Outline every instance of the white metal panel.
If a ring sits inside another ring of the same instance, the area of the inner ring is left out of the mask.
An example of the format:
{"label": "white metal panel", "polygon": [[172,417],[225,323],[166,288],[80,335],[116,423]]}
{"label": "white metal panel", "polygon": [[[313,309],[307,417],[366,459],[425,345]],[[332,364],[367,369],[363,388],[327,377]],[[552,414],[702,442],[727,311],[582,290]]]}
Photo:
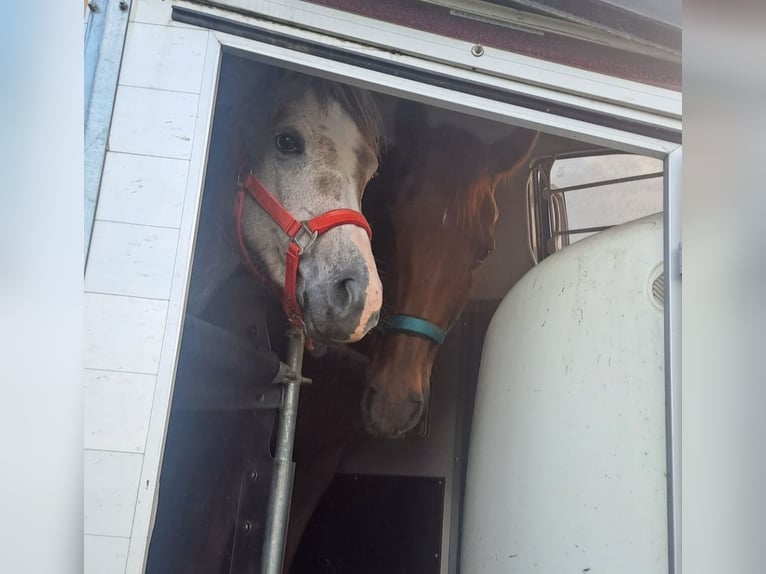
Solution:
{"label": "white metal panel", "polygon": [[[650,111],[670,118],[681,119],[681,100],[680,93],[529,57],[484,46],[484,54],[480,59],[471,54],[473,43],[449,38],[310,3],[293,0],[225,0],[217,4],[231,9],[231,13],[250,13],[262,19],[259,25],[271,28],[277,22],[288,24],[296,35],[309,30],[318,31],[328,37],[333,36],[344,40],[336,43],[346,49],[375,57],[375,52],[369,45],[406,58],[411,56],[432,62],[445,64],[452,69],[475,70],[478,74],[494,77],[496,81],[507,79],[526,85],[529,89],[540,88],[558,93],[563,98],[565,94],[583,98],[583,105],[596,108],[601,103],[613,103],[638,110]],[[356,42],[363,45],[357,48],[350,42]],[[194,8],[201,8],[198,3]]]}
{"label": "white metal panel", "polygon": [[190,159],[198,100],[198,96],[193,94],[139,87],[120,86],[117,92],[109,139],[109,149],[112,151],[186,160]]}
{"label": "white metal panel", "polygon": [[88,370],[85,374],[83,393],[83,417],[84,445],[86,449],[99,450],[109,450],[134,453],[143,453],[144,451],[156,377],[152,375],[98,370]]}
{"label": "white metal panel", "polygon": [[654,157],[664,157],[679,146],[673,143],[608,127],[595,125],[581,121],[469,94],[457,93],[452,90],[353,66],[304,53],[216,31],[215,37],[226,47],[256,54],[258,59],[274,65],[282,65],[302,72],[314,74],[397,97],[401,97],[459,112],[505,123],[512,121],[514,125],[599,146],[613,147],[627,152],[650,155]]}
{"label": "white metal panel", "polygon": [[208,31],[176,27],[168,27],[132,22],[129,26],[120,74],[120,85],[151,88],[192,93],[199,93],[208,36]]}
{"label": "white metal panel", "polygon": [[118,537],[95,535],[84,535],[84,574],[124,574],[127,557],[129,539],[125,537]]}
{"label": "white metal panel", "polygon": [[[86,442],[85,463],[86,567],[89,572],[142,572],[149,536],[178,345],[206,155],[220,52],[219,45],[206,30],[190,30],[179,27],[132,24],[109,132],[101,126],[104,139],[108,134],[110,150],[99,192],[98,218],[86,272],[85,342]],[[142,1],[142,6],[160,8],[161,2]],[[103,537],[113,537],[121,543],[108,544]],[[156,12],[143,10],[142,15],[151,16]]]}
{"label": "white metal panel", "polygon": [[85,450],[83,463],[84,469],[84,534],[91,534],[122,537],[130,537],[143,456],[139,454],[107,451]]}
{"label": "white metal panel", "polygon": [[190,151],[189,172],[186,180],[183,212],[164,329],[164,334],[149,425],[144,459],[128,556],[126,574],[141,574],[144,570],[156,507],[160,472],[178,355],[191,271],[197,225],[204,184],[204,172],[207,159],[220,64],[221,51],[219,42],[209,34],[204,67],[200,80],[201,90],[194,114],[195,120],[190,137]]}
{"label": "white metal panel", "polygon": [[109,295],[97,293],[86,293],[84,309],[85,334],[84,365],[85,369],[94,369],[152,374],[157,372],[161,347],[164,335],[163,327],[167,311],[167,301],[125,296]]}
{"label": "white metal panel", "polygon": [[93,293],[124,295],[155,299],[167,299],[169,295],[174,260],[178,241],[178,233],[177,229],[96,220],[94,227],[88,265],[85,278],[85,287],[88,292]]}
{"label": "white metal panel", "polygon": [[110,191],[99,198],[96,216],[98,220],[166,227],[180,228],[189,164],[188,160],[178,160],[139,155],[111,152],[106,155],[101,187]]}
{"label": "white metal panel", "polygon": [[462,572],[499,573],[621,572],[646,574],[668,572],[663,309],[651,296],[651,283],[663,270],[663,221],[660,214],[615,228],[582,241],[550,257],[528,272],[503,301],[489,327],[480,371],[471,438],[462,543]]}

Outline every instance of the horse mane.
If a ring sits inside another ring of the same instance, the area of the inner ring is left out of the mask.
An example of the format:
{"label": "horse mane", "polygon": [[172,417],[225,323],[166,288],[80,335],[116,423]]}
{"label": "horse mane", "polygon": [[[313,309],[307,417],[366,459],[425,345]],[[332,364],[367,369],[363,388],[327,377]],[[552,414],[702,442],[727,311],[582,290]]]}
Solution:
{"label": "horse mane", "polygon": [[[444,124],[427,129],[427,133],[419,134],[423,138],[413,146],[411,142],[396,142],[392,148],[386,151],[386,156],[383,160],[379,178],[371,182],[370,187],[398,191],[396,182],[409,173],[422,171],[418,164],[432,158],[438,158],[439,169],[429,175],[432,187],[440,193],[455,192],[443,203],[462,230],[466,230],[479,221],[483,204],[493,193],[494,183],[484,171],[476,168],[482,164],[481,159],[487,152],[487,146],[466,129],[452,125]],[[372,208],[383,213],[383,206],[392,206],[397,200],[396,195],[373,193],[374,197],[368,200]]]}

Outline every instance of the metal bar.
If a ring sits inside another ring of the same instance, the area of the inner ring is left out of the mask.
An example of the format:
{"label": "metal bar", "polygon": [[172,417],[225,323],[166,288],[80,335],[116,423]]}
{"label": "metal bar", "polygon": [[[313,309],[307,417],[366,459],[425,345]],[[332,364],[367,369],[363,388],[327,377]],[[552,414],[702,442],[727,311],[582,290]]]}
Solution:
{"label": "metal bar", "polygon": [[109,5],[109,0],[101,0],[93,3],[94,9],[88,9],[88,0],[85,0],[86,14],[87,22],[85,27],[84,42],[84,112],[87,116],[90,101],[101,42],[104,29],[105,15]]}
{"label": "metal bar", "polygon": [[297,416],[300,387],[302,380],[302,367],[305,338],[304,333],[296,329],[291,329],[288,333],[289,341],[287,363],[291,371],[285,385],[277,432],[274,467],[269,502],[261,569],[261,574],[281,574],[291,497],[294,467],[292,456]]}
{"label": "metal bar", "polygon": [[553,189],[550,190],[551,193],[561,193],[604,186],[614,184],[624,183],[662,177],[664,176],[664,172],[656,172],[652,173],[607,180],[603,180],[595,182]]}
{"label": "metal bar", "polygon": [[85,119],[84,142],[84,248],[86,263],[89,251],[91,236],[94,223],[102,173],[106,155],[106,145],[110,129],[119,72],[128,23],[128,10],[121,7],[119,2],[108,2],[103,5],[103,27],[98,51],[86,51],[86,68],[93,76],[90,86],[90,93],[85,101],[86,108]]}
{"label": "metal bar", "polygon": [[552,234],[555,236],[567,236],[582,233],[591,233],[604,231],[613,227],[618,224],[607,226],[599,226],[586,228],[582,228],[563,231],[557,231]]}
{"label": "metal bar", "polygon": [[567,159],[596,156],[624,154],[625,152],[613,149],[595,148],[559,153],[555,153],[531,157],[529,161],[530,168],[542,161],[552,159],[554,162],[559,159]]}
{"label": "metal bar", "polygon": [[665,159],[664,200],[664,274],[665,278],[664,331],[666,410],[666,465],[667,487],[668,574],[681,574],[682,570],[680,545],[681,541],[681,465],[681,315],[682,311],[681,274],[681,233],[682,148],[680,146]]}

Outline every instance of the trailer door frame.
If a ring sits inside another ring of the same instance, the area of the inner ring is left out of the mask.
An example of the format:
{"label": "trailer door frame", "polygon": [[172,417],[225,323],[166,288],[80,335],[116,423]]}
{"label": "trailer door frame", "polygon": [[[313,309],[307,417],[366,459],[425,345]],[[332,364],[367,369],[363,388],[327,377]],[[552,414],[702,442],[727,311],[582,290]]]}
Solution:
{"label": "trailer door frame", "polygon": [[[143,572],[156,507],[157,487],[185,306],[214,110],[221,59],[227,52],[420,102],[581,141],[585,143],[665,159],[665,258],[666,440],[667,452],[669,573],[680,573],[679,463],[680,459],[680,237],[681,149],[680,94],[510,54],[497,54],[497,61],[514,70],[513,74],[491,73],[487,66],[468,68],[460,61],[449,62],[451,52],[466,43],[440,38],[441,56],[436,58],[432,36],[380,22],[376,44],[348,40],[348,36],[364,37],[368,19],[309,5],[303,10],[270,1],[258,2],[261,18],[187,2],[173,5],[173,19],[210,31],[197,120],[198,137],[191,152],[187,205],[194,213],[186,214],[180,232],[176,268],[180,275],[170,295],[166,330],[160,362],[153,412],[166,415],[151,417],[141,480],[153,478],[140,493],[133,524],[127,572]],[[313,17],[312,27],[301,28],[296,25]],[[545,106],[533,106],[535,97],[545,99]],[[281,18],[297,23],[289,26],[274,20]],[[602,91],[597,99],[593,92],[600,84]],[[400,45],[392,44],[395,32]],[[328,12],[336,13],[335,20],[329,19]],[[315,29],[326,26],[324,33]]]}

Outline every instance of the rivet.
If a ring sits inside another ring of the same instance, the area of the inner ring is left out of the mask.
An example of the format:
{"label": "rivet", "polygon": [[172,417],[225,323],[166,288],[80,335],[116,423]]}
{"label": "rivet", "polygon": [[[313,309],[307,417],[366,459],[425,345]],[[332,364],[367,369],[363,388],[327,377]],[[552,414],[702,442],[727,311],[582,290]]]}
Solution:
{"label": "rivet", "polygon": [[471,48],[471,52],[473,56],[477,57],[481,57],[484,53],[484,49],[481,45],[477,44]]}
{"label": "rivet", "polygon": [[257,471],[253,470],[248,473],[248,477],[251,481],[255,481],[257,478]]}
{"label": "rivet", "polygon": [[128,6],[128,4],[126,0],[121,0],[119,3],[119,8],[123,11],[127,10]]}
{"label": "rivet", "polygon": [[252,528],[251,522],[247,521],[242,521],[244,522],[240,522],[239,527],[242,532],[246,535],[247,533],[248,535]]}

